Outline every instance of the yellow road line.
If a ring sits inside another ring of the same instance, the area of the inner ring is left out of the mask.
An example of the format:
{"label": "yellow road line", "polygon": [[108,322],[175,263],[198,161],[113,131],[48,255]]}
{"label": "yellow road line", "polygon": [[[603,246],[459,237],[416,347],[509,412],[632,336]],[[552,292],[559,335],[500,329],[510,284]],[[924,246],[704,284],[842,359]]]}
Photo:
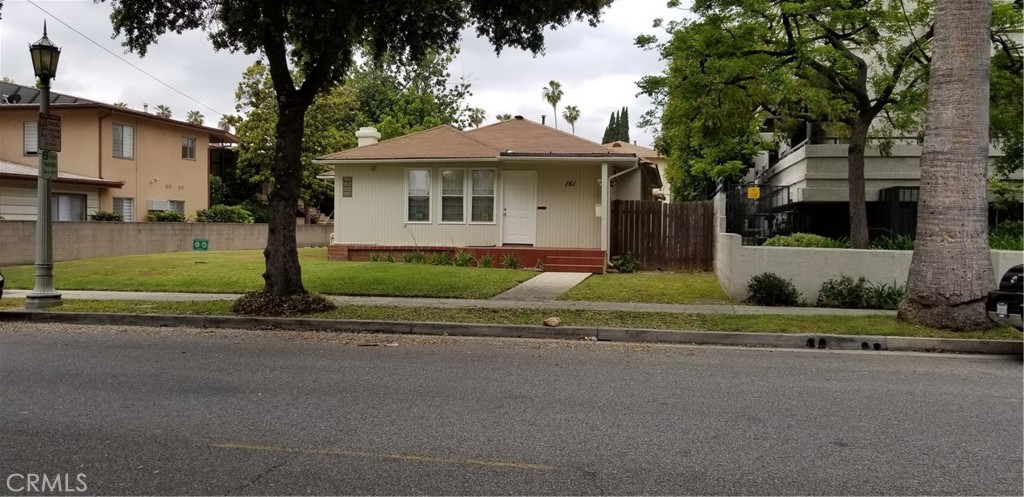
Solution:
{"label": "yellow road line", "polygon": [[557,469],[552,466],[522,462],[424,455],[361,451],[329,448],[310,448],[257,445],[237,443],[212,444],[213,447],[223,449],[295,453],[311,455],[327,455],[397,460],[432,463],[478,465],[483,466],[546,471]]}

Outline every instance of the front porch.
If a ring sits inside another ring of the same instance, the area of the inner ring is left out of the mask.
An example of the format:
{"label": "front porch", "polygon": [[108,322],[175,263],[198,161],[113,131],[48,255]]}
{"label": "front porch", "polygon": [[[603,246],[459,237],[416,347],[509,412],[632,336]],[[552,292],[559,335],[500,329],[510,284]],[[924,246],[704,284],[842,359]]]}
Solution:
{"label": "front porch", "polygon": [[588,272],[594,274],[605,274],[605,251],[600,249],[563,248],[549,247],[515,246],[462,247],[440,246],[388,246],[357,244],[331,244],[328,248],[328,260],[349,261],[367,261],[374,252],[381,255],[390,254],[401,261],[401,255],[417,251],[428,253],[446,252],[452,255],[458,251],[470,252],[476,259],[488,254],[493,258],[493,267],[502,267],[502,258],[511,253],[517,257],[520,267],[541,269],[548,272]]}

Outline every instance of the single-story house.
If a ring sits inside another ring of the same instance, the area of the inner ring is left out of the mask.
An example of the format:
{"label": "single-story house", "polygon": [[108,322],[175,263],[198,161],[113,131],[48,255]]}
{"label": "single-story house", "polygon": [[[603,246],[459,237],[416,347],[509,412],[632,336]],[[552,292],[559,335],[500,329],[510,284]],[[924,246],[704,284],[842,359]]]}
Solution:
{"label": "single-story house", "polygon": [[315,162],[332,165],[334,170],[323,177],[335,180],[334,239],[328,254],[331,259],[352,260],[366,259],[370,253],[464,249],[478,254],[491,253],[497,264],[505,254],[515,253],[523,267],[542,266],[548,271],[577,271],[604,272],[610,243],[610,210],[613,199],[649,199],[652,187],[662,186],[655,165],[631,153],[617,152],[571,134],[517,116],[511,120],[467,131],[444,125],[382,142],[373,127],[358,130],[359,147],[321,157]]}

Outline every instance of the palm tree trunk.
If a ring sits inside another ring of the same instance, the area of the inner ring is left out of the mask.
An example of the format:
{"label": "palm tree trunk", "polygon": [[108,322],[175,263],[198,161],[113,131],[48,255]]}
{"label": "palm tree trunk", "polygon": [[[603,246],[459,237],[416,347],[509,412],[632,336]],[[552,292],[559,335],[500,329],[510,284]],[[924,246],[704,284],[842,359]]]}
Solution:
{"label": "palm tree trunk", "polygon": [[988,241],[986,178],[989,146],[989,85],[991,1],[938,0],[936,4],[935,25],[925,133],[921,163],[921,184],[916,241],[907,286],[907,294],[899,309],[900,318],[914,323],[955,330],[983,329],[991,326],[985,307],[986,294],[995,285]]}
{"label": "palm tree trunk", "polygon": [[555,128],[558,129],[557,122],[557,109],[555,105],[552,106],[553,110],[553,117]]}

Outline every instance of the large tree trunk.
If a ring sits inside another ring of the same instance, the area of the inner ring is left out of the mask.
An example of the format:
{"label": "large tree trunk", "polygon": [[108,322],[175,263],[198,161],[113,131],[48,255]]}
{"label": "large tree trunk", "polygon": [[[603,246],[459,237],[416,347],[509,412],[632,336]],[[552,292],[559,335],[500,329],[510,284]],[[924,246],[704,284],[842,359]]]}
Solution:
{"label": "large tree trunk", "polygon": [[279,116],[276,128],[278,141],[275,151],[275,159],[272,169],[274,185],[269,195],[269,206],[268,239],[265,251],[266,269],[263,275],[265,282],[264,292],[279,296],[287,296],[305,293],[302,281],[295,234],[296,228],[296,210],[302,179],[301,149],[305,108],[301,103],[294,100],[283,100],[279,106]]}
{"label": "large tree trunk", "polygon": [[988,242],[986,177],[989,145],[989,85],[991,1],[940,0],[936,2],[935,29],[925,132],[921,162],[921,184],[916,243],[907,285],[907,294],[899,309],[901,319],[923,325],[956,330],[982,329],[990,326],[985,307],[986,294],[995,285]]}
{"label": "large tree trunk", "polygon": [[850,240],[854,249],[867,249],[869,241],[866,208],[865,183],[865,150],[870,119],[863,119],[859,118],[852,125],[850,141],[848,148],[848,172]]}

